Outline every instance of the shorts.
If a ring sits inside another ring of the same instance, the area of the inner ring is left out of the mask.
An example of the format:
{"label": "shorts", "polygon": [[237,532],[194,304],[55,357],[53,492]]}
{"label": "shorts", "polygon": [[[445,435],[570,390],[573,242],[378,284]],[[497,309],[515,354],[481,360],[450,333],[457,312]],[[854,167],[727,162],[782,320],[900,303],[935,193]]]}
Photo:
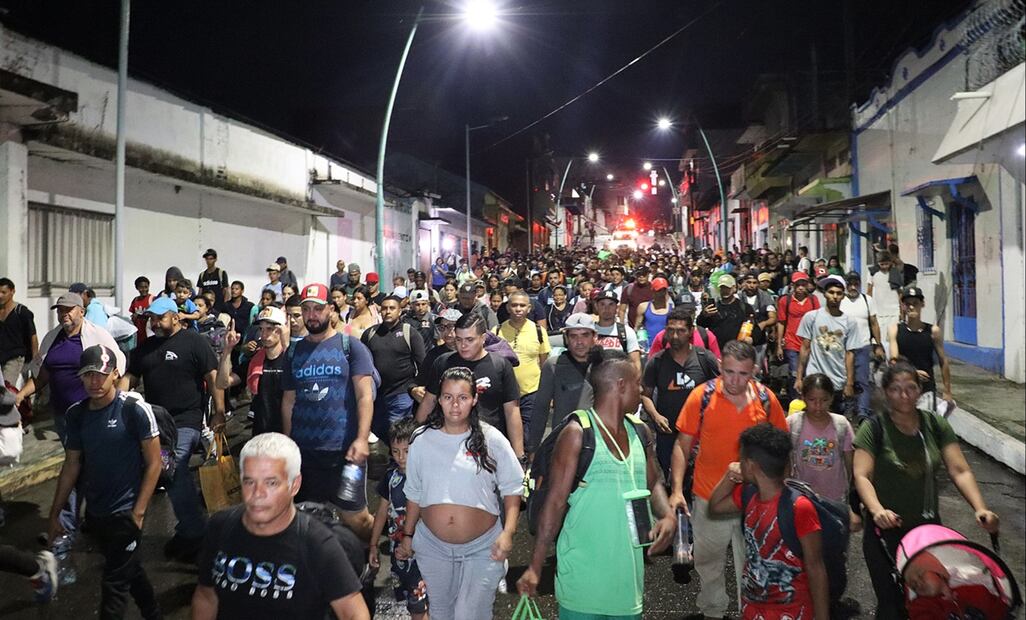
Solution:
{"label": "shorts", "polygon": [[355,501],[342,501],[337,494],[341,483],[343,466],[347,464],[345,457],[346,450],[311,450],[301,449],[301,467],[302,483],[295,499],[296,503],[307,501],[333,504],[344,512],[359,512],[367,508],[366,484],[367,480],[367,462],[359,466],[362,472],[363,483],[360,487],[361,491]]}
{"label": "shorts", "polygon": [[391,566],[391,573],[396,577],[399,585],[393,589],[396,601],[405,600],[407,611],[412,614],[425,613],[428,609],[428,598],[426,585],[417,566],[416,560],[396,560],[393,555]]}

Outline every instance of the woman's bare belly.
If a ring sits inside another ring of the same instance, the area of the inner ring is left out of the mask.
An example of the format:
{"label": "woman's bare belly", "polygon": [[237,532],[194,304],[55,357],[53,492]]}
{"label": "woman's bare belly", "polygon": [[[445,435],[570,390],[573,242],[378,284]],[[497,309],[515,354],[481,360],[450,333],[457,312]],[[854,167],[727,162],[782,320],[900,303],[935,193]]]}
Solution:
{"label": "woman's bare belly", "polygon": [[421,518],[434,536],[448,543],[455,544],[463,544],[478,538],[493,527],[498,517],[483,510],[467,506],[448,504],[438,504],[422,509]]}

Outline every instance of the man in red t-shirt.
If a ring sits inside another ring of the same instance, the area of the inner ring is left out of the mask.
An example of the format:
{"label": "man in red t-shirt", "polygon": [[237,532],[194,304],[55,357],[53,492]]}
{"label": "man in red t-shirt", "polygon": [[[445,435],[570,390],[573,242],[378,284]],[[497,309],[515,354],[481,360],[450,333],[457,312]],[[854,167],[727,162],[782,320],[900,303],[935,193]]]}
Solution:
{"label": "man in red t-shirt", "polygon": [[[801,550],[791,550],[782,536],[778,520],[778,510],[790,461],[791,443],[788,433],[769,424],[762,424],[746,429],[740,436],[740,461],[730,464],[727,472],[713,491],[709,501],[710,514],[727,515],[741,511],[744,515],[745,562],[742,577],[742,618],[768,620],[791,618],[827,618],[829,613],[829,584],[822,553],[821,526],[815,506],[805,496],[798,496],[793,505],[794,530],[801,546]],[[748,493],[742,492],[746,485],[750,485]]]}
{"label": "man in red t-shirt", "polygon": [[794,381],[799,362],[802,339],[796,334],[802,318],[805,314],[820,307],[819,301],[810,292],[812,288],[808,274],[803,271],[796,271],[791,275],[792,294],[781,296],[777,304],[777,322],[776,326],[777,334],[776,354],[778,359],[787,359],[789,370],[788,392],[791,399],[799,397],[794,389]]}

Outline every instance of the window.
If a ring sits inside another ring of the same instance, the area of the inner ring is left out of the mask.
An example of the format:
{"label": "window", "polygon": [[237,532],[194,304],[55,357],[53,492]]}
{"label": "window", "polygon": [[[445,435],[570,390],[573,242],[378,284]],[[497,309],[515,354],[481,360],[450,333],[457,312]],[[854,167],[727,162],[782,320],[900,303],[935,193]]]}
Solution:
{"label": "window", "polygon": [[28,259],[29,287],[41,289],[42,295],[50,295],[52,290],[66,289],[71,283],[82,282],[97,290],[114,289],[114,215],[29,203],[28,242],[29,254]]}
{"label": "window", "polygon": [[917,228],[918,266],[922,272],[934,272],[934,238],[933,215],[925,209],[921,207],[916,209],[917,215]]}

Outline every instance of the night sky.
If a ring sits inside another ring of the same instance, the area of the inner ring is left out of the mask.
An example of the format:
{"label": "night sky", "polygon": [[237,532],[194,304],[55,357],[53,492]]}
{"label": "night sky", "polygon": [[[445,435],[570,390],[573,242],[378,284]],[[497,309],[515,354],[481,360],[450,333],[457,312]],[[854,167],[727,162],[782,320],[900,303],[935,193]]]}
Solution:
{"label": "night sky", "polygon": [[[489,33],[472,33],[455,16],[461,2],[429,2],[403,78],[392,123],[388,150],[405,152],[463,174],[463,124],[480,124],[501,115],[510,120],[472,134],[474,177],[521,207],[525,190],[525,163],[533,134],[548,134],[550,148],[559,155],[583,155],[592,149],[602,153],[604,170],[635,171],[641,158],[678,158],[684,146],[681,136],[661,134],[652,127],[661,114],[680,120],[693,113],[708,128],[744,127],[744,100],[758,74],[808,71],[813,46],[823,76],[843,76],[843,0],[686,0],[616,1],[495,0],[503,12],[501,22]],[[373,171],[384,108],[403,45],[419,3],[403,1],[174,0],[161,2],[136,1],[132,8],[130,74]],[[905,47],[924,44],[937,26],[968,6],[966,0],[851,0],[856,102],[863,101],[871,87],[881,82]],[[115,67],[119,1],[0,0],[0,19],[13,28]],[[517,138],[486,148],[577,95],[700,15],[687,30],[594,92]]]}

